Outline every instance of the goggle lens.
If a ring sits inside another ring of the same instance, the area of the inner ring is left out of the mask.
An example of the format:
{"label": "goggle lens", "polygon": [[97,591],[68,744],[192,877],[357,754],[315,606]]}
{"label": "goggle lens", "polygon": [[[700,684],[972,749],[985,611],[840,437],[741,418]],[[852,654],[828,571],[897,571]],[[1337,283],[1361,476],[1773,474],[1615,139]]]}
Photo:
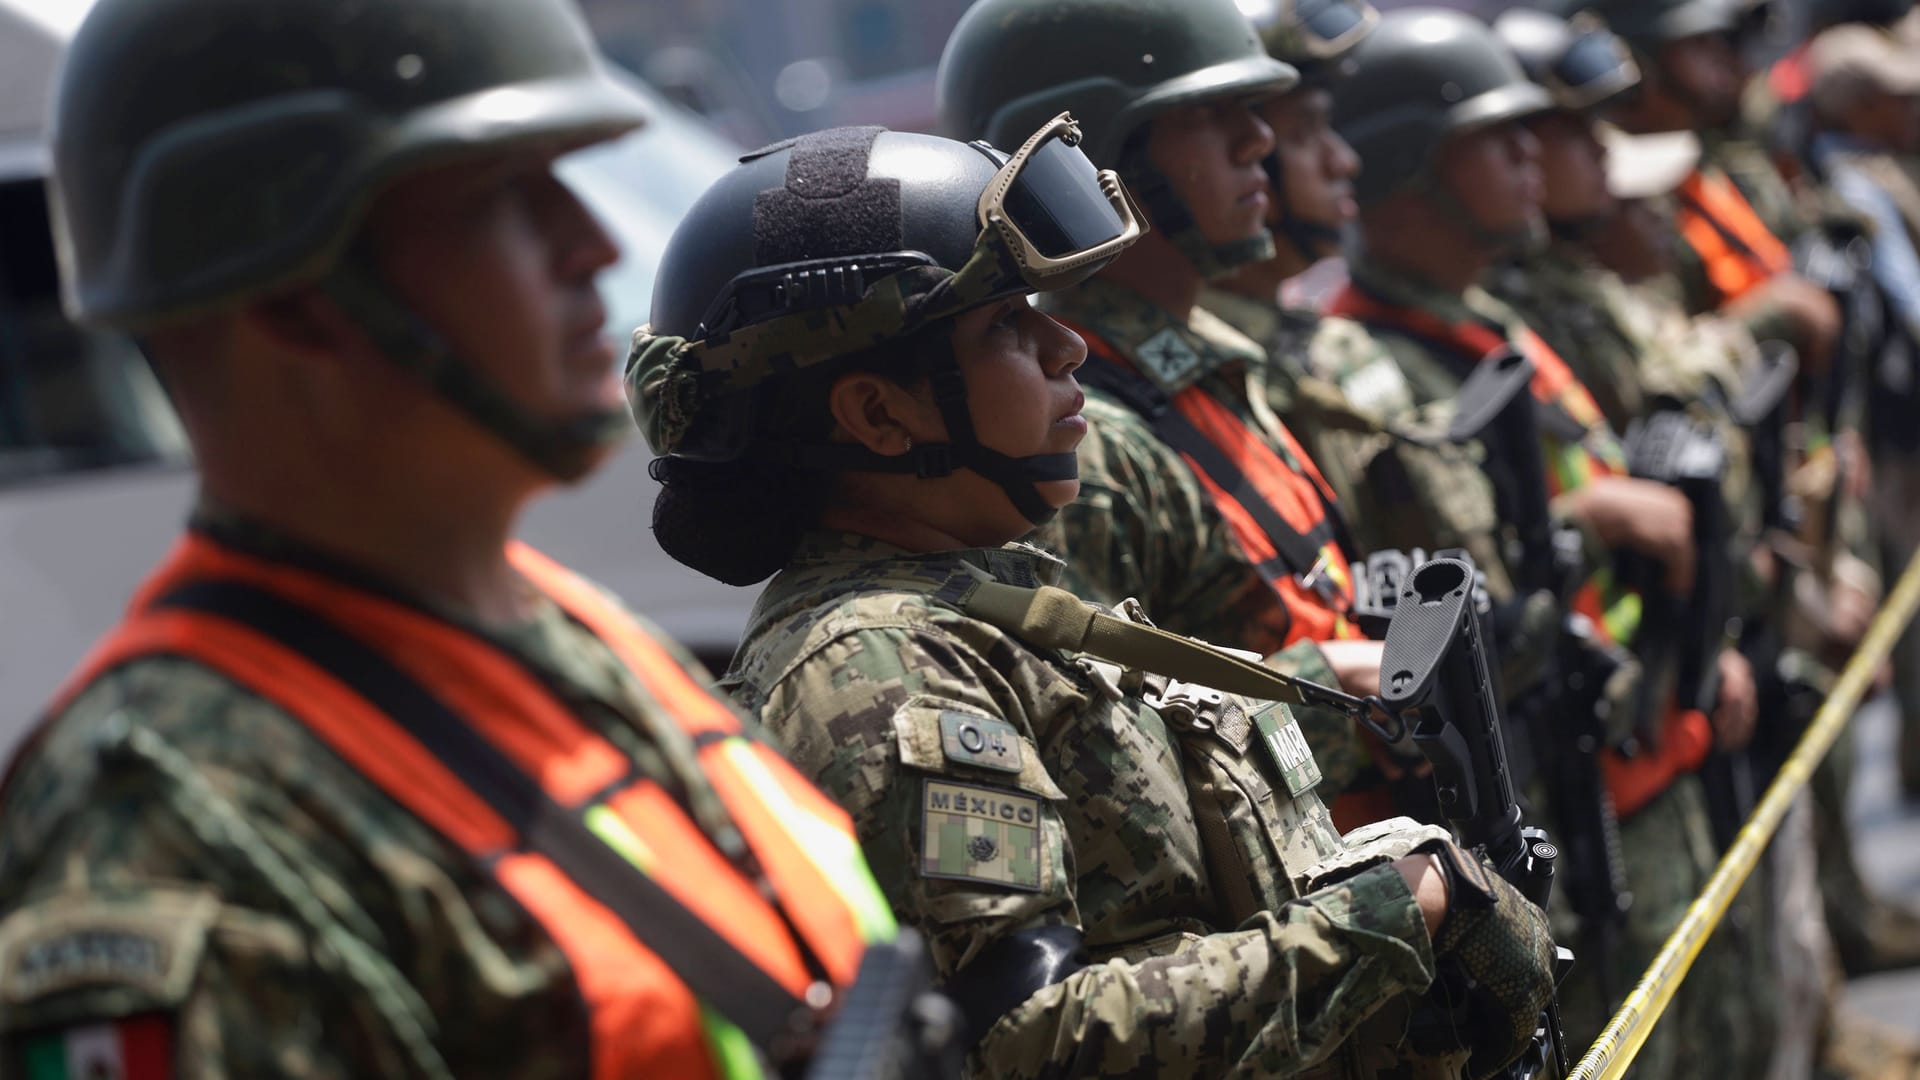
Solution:
{"label": "goggle lens", "polygon": [[1043,142],[1028,156],[1005,196],[1003,213],[1042,255],[1056,259],[1083,252],[1118,239],[1127,226],[1102,188],[1098,170],[1079,148],[1056,137]]}

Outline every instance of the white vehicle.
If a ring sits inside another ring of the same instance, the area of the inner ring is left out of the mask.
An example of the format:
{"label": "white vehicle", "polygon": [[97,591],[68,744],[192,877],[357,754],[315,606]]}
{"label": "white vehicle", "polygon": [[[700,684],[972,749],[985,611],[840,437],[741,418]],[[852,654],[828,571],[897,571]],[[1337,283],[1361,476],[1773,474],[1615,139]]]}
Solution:
{"label": "white vehicle", "polygon": [[[0,756],[9,752],[92,642],[116,621],[129,594],[180,531],[193,499],[194,484],[184,440],[146,363],[128,340],[73,327],[60,313],[42,180],[46,159],[41,122],[60,46],[78,23],[88,0],[0,0]],[[709,662],[725,662],[743,626],[752,593],[713,582],[673,562],[655,544],[649,524],[655,487],[646,474],[647,452],[637,439],[587,485],[538,502],[523,531],[527,540],[610,588]],[[654,267],[678,218],[706,187],[732,165],[739,151],[681,110],[641,87],[657,107],[656,121],[639,133],[567,158],[560,169],[620,241],[625,256],[600,281],[612,333],[624,333],[644,323],[651,300]]]}

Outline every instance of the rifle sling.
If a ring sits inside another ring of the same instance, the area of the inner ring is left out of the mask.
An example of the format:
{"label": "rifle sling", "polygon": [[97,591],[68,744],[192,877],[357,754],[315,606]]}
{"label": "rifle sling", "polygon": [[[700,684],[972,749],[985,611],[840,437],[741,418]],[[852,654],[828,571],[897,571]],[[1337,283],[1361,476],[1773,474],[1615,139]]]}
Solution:
{"label": "rifle sling", "polygon": [[1032,645],[1074,653],[1084,653],[1112,663],[1250,698],[1344,709],[1364,708],[1364,703],[1341,692],[1287,676],[1256,661],[1203,642],[1101,613],[1065,590],[1051,586],[1027,588],[984,579],[969,591],[962,604],[964,613],[1003,630]]}

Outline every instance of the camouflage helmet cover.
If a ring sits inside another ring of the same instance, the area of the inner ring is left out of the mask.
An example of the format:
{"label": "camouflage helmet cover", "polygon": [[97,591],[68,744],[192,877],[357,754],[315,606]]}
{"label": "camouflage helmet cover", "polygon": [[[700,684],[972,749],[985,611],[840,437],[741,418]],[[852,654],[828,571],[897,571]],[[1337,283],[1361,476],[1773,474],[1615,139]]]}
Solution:
{"label": "camouflage helmet cover", "polygon": [[1233,0],[979,0],[961,17],[944,50],[937,77],[937,103],[942,129],[954,138],[981,138],[997,146],[1014,145],[1052,116],[1067,110],[1080,120],[1086,132],[1085,152],[1101,168],[1114,168],[1129,135],[1161,113],[1204,100],[1281,93],[1299,82],[1295,69],[1271,57]]}
{"label": "camouflage helmet cover", "polygon": [[645,121],[644,103],[607,72],[570,0],[385,0],[100,0],[85,19],[63,63],[53,115],[53,216],[68,309],[79,320],[136,329],[324,275],[348,244],[372,195],[399,176],[515,144],[585,145],[633,129]]}
{"label": "camouflage helmet cover", "polygon": [[1532,81],[1484,23],[1457,11],[1434,8],[1408,8],[1388,12],[1351,58],[1352,70],[1334,100],[1334,125],[1362,159],[1363,168],[1355,183],[1355,195],[1363,206],[1371,205],[1428,175],[1440,147],[1451,137],[1532,115],[1553,107],[1547,90]]}

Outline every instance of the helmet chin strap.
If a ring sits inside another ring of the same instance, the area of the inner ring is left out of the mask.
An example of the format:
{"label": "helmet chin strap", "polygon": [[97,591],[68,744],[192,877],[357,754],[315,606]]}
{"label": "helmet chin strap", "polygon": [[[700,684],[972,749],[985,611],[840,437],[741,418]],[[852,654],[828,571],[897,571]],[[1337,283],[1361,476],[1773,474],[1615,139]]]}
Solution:
{"label": "helmet chin strap", "polygon": [[1531,254],[1541,249],[1547,241],[1546,230],[1539,215],[1523,225],[1507,229],[1496,229],[1485,226],[1451,187],[1437,177],[1429,176],[1422,192],[1429,202],[1465,231],[1473,243],[1489,255],[1495,257]]}
{"label": "helmet chin strap", "polygon": [[790,443],[763,444],[754,452],[764,460],[810,470],[829,472],[872,472],[912,474],[924,479],[945,477],[967,468],[998,486],[1027,521],[1037,527],[1050,521],[1059,511],[1040,494],[1039,483],[1078,480],[1077,454],[1072,452],[1014,457],[988,448],[979,441],[967,400],[965,381],[957,360],[949,358],[929,376],[934,398],[949,432],[949,443],[917,444],[903,454],[890,457],[856,444],[812,444]]}
{"label": "helmet chin strap", "polygon": [[1129,191],[1146,211],[1154,226],[1171,240],[1182,254],[1204,279],[1212,281],[1228,277],[1241,267],[1274,258],[1275,248],[1272,235],[1264,229],[1252,236],[1224,244],[1216,244],[1206,238],[1189,206],[1178,194],[1167,177],[1145,160],[1145,154],[1130,149],[1123,156],[1120,171]]}
{"label": "helmet chin strap", "polygon": [[351,253],[321,282],[324,290],[393,365],[424,382],[440,398],[558,482],[571,483],[586,477],[605,450],[622,442],[634,429],[626,408],[602,410],[559,421],[537,418],[455,353],[443,337],[397,298],[365,256]]}
{"label": "helmet chin strap", "polygon": [[1284,163],[1277,152],[1268,157],[1265,163],[1280,221],[1270,229],[1277,241],[1285,241],[1302,261],[1310,265],[1339,251],[1345,238],[1345,229],[1340,226],[1309,220],[1295,211],[1288,198]]}

